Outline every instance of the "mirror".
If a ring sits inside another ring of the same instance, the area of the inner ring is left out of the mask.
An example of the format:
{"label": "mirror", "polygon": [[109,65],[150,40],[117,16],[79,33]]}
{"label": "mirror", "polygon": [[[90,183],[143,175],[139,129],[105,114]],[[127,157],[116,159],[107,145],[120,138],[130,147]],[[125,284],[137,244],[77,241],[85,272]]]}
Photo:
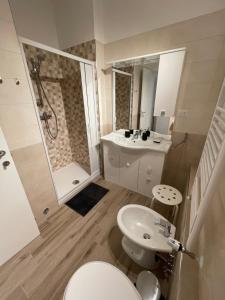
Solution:
{"label": "mirror", "polygon": [[165,53],[138,58],[115,62],[112,69],[113,79],[113,102],[114,106],[113,113],[113,130],[126,129],[139,129],[143,130],[148,129],[163,134],[169,134],[174,122],[175,109],[177,96],[180,82],[185,50],[174,51],[176,50]]}

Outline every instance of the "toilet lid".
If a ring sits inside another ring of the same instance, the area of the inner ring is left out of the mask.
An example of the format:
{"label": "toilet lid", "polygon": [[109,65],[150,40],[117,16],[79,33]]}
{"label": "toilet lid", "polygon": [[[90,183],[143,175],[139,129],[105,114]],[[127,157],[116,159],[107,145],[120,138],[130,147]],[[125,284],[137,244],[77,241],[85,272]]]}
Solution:
{"label": "toilet lid", "polygon": [[140,295],[130,280],[118,269],[112,265],[105,262],[96,261],[85,264],[74,273],[69,282],[65,291],[64,300],[118,300],[123,300],[127,299],[132,300],[142,300]]}

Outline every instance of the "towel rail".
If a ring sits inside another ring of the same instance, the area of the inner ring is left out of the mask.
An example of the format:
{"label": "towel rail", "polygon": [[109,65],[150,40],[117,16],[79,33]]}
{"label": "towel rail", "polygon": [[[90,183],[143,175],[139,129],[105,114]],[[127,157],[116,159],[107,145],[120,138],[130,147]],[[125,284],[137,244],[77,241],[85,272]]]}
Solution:
{"label": "towel rail", "polygon": [[187,247],[191,249],[196,241],[202,226],[204,223],[206,213],[210,206],[217,188],[218,182],[225,168],[225,79],[224,79],[211,123],[203,150],[192,190],[192,197],[190,219],[190,224],[189,235],[187,243]]}

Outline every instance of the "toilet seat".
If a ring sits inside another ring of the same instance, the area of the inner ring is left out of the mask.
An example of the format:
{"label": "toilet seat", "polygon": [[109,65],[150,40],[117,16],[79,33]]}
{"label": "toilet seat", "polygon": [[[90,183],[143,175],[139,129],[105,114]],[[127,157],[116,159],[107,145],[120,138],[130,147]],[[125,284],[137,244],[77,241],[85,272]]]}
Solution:
{"label": "toilet seat", "polygon": [[99,261],[95,261],[86,264],[81,267],[74,273],[69,282],[65,291],[64,296],[64,300],[116,300],[127,300],[125,299],[134,300],[140,300],[142,299],[140,295],[132,283],[125,274],[118,269],[112,265],[108,263]]}

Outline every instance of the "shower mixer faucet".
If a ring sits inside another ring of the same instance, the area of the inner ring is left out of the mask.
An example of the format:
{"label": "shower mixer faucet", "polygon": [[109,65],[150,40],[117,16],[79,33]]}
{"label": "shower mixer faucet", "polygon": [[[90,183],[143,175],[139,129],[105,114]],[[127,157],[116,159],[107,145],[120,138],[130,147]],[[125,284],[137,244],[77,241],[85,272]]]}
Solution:
{"label": "shower mixer faucet", "polygon": [[40,119],[43,121],[46,121],[52,118],[52,115],[50,113],[44,112],[40,115]]}

